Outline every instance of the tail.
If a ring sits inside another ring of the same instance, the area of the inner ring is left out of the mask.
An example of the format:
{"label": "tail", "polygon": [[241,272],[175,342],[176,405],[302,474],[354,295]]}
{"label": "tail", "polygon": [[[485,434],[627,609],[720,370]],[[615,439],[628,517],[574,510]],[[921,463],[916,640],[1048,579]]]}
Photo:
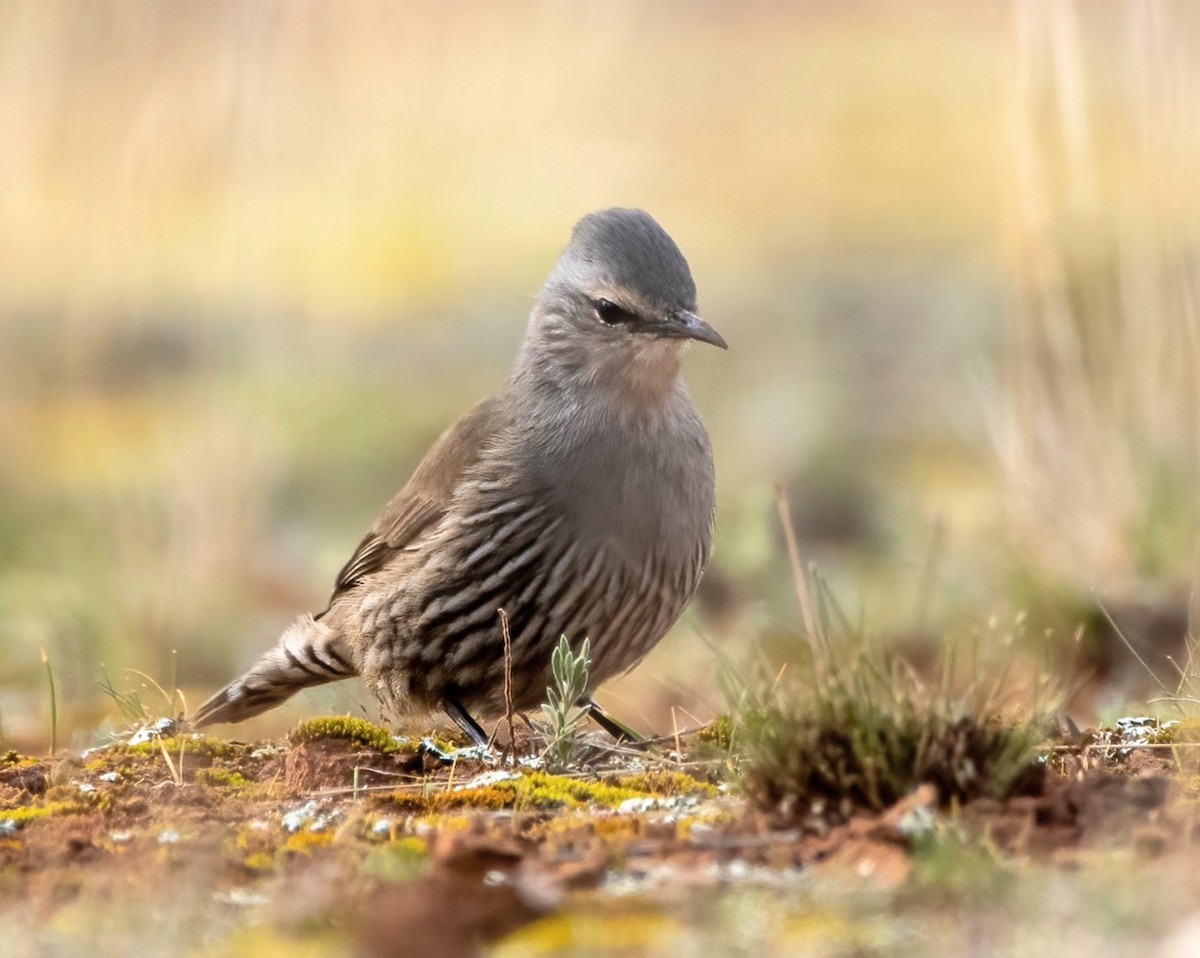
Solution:
{"label": "tail", "polygon": [[201,705],[191,721],[196,728],[219,723],[240,722],[275,707],[302,689],[358,675],[348,650],[337,633],[314,620],[312,616],[303,616],[287,629],[276,646],[264,655],[255,666]]}

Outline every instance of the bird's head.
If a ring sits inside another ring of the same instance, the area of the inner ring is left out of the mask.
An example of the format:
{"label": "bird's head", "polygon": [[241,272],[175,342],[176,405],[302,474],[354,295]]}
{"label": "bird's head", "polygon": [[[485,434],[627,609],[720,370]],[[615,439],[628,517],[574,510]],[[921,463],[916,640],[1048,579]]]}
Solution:
{"label": "bird's head", "polygon": [[696,289],[687,262],[672,239],[651,216],[640,210],[613,208],[588,215],[576,224],[570,241],[548,279],[532,316],[530,338],[539,349],[579,365],[619,369],[624,362],[644,367],[660,359],[664,368],[677,369],[678,347],[691,339],[727,349],[722,337],[696,314]]}

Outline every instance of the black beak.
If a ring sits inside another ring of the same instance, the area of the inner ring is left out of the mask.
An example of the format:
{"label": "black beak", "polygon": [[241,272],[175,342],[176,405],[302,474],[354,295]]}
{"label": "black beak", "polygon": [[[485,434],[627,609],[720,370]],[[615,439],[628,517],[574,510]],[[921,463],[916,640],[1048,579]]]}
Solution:
{"label": "black beak", "polygon": [[655,331],[660,335],[677,338],[687,338],[710,344],[723,349],[729,348],[722,336],[711,326],[694,313],[683,311],[671,315],[656,325]]}

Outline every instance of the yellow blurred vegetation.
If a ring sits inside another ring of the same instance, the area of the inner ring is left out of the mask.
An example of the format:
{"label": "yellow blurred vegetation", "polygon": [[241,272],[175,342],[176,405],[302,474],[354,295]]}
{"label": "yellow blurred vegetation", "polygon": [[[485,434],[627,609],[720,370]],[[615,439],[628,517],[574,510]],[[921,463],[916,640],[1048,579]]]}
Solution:
{"label": "yellow blurred vegetation", "polygon": [[[715,442],[720,480],[719,563],[704,603],[663,649],[609,694],[631,720],[669,729],[673,704],[710,716],[721,708],[698,629],[736,651],[757,635],[787,641],[797,628],[771,487],[786,484],[804,550],[882,632],[936,634],[1033,606],[1065,644],[1093,599],[1158,607],[1186,597],[1195,546],[1200,388],[1196,291],[1200,213],[1200,10],[1185,2],[844,3],[456,4],[183,2],[161,5],[23,1],[0,7],[0,739],[44,739],[43,646],[66,690],[66,722],[90,733],[103,713],[98,664],[165,675],[179,650],[179,683],[199,696],[253,658],[295,613],[319,606],[340,562],[436,433],[503,378],[534,293],[579,214],[605,205],[643,205],[661,220],[691,259],[705,314],[731,341],[729,355],[695,353],[689,377]],[[1032,656],[1047,633],[1030,628]],[[324,703],[353,705],[353,690]]]}

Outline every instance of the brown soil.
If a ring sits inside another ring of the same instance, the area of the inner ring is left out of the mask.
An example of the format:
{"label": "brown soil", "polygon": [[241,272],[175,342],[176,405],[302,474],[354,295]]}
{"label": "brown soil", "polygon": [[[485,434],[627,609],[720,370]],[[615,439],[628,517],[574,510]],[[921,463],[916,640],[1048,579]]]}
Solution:
{"label": "brown soil", "polygon": [[348,935],[361,954],[394,954],[399,940],[411,954],[463,955],[527,922],[569,906],[580,893],[656,879],[699,886],[728,882],[735,869],[834,870],[890,886],[908,877],[922,821],[947,823],[1009,855],[1067,864],[1083,849],[1120,846],[1150,857],[1168,855],[1197,829],[1193,805],[1173,776],[1169,752],[1136,751],[1099,761],[1083,745],[1048,762],[1035,794],[941,810],[933,787],[925,786],[881,815],[860,815],[838,825],[780,829],[732,793],[717,789],[707,766],[638,768],[638,760],[622,757],[586,779],[529,774],[505,781],[503,771],[465,760],[450,765],[410,750],[386,752],[343,739],[250,745],[199,739],[131,747],[118,745],[69,758],[0,757],[0,917],[18,913],[31,924],[52,922],[65,909],[169,908],[183,896],[202,904],[183,910],[194,927],[179,932],[209,938],[241,928],[247,907],[258,908],[282,932]]}

